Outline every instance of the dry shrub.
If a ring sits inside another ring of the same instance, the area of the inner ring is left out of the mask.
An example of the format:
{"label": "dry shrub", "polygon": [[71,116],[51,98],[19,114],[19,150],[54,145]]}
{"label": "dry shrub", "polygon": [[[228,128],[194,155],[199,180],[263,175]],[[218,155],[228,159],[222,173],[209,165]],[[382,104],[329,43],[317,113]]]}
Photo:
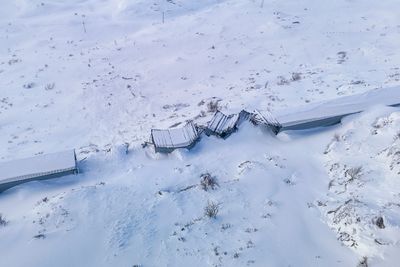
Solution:
{"label": "dry shrub", "polygon": [[0,212],[0,226],[5,226],[9,223],[8,222],[2,214]]}
{"label": "dry shrub", "polygon": [[219,100],[214,100],[216,101],[211,100],[211,101],[207,103],[207,111],[211,113],[218,111],[220,108],[219,104]]}
{"label": "dry shrub", "polygon": [[206,173],[201,175],[201,181],[200,183],[201,187],[204,191],[208,191],[210,189],[214,190],[218,185],[216,178],[212,176],[211,175],[210,173]]}
{"label": "dry shrub", "polygon": [[212,201],[208,201],[207,205],[204,209],[204,215],[210,218],[211,218],[215,219],[219,211],[219,204]]}

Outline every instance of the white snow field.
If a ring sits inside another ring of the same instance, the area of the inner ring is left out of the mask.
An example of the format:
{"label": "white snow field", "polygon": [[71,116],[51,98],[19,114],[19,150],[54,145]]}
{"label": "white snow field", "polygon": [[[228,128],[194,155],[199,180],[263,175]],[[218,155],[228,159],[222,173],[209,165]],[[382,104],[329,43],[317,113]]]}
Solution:
{"label": "white snow field", "polygon": [[[264,129],[245,123],[226,140],[206,136],[191,150],[177,150],[168,155],[156,153],[152,147],[141,148],[141,144],[148,140],[152,128],[162,129],[174,126],[183,126],[188,119],[200,124],[209,121],[216,110],[231,114],[246,108],[280,114],[301,114],[311,106],[321,111],[324,101],[390,87],[395,91],[400,84],[400,27],[399,2],[394,0],[277,1],[261,0],[14,0],[0,0],[0,162],[76,148],[81,173],[51,180],[30,182],[0,193],[0,266],[12,267],[97,266],[400,266],[400,108],[375,105],[378,98],[390,99],[391,95],[365,94],[370,104],[366,112],[346,117],[340,125],[310,130],[281,132],[276,136]],[[216,218],[205,215],[204,208],[218,207]],[[202,180],[208,172],[212,179]]]}

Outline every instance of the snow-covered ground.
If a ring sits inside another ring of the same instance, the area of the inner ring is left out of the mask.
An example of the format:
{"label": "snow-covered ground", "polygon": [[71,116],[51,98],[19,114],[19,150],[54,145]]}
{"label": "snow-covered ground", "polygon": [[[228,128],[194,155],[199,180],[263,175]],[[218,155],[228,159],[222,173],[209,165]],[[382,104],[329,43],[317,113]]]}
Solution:
{"label": "snow-covered ground", "polygon": [[[197,122],[204,122],[210,119],[216,106],[229,114],[244,108],[268,110],[274,113],[290,110],[295,113],[299,106],[385,87],[400,85],[400,17],[397,10],[398,1],[346,0],[328,1],[196,0],[69,0],[26,0],[10,1],[2,0],[0,11],[0,160],[5,161],[40,154],[76,148],[82,174],[52,180],[28,183],[0,194],[0,212],[7,223],[0,225],[0,246],[1,266],[186,266],[190,264],[197,266],[355,266],[367,258],[368,266],[397,266],[400,259],[400,181],[400,109],[378,106],[346,119],[342,125],[309,131],[285,132],[275,136],[262,129],[246,125],[228,139],[205,138],[191,151],[176,151],[170,155],[155,154],[150,147],[144,149],[139,145],[147,140],[152,127],[169,127],[192,119]],[[214,189],[204,190],[199,184],[203,173],[210,173],[219,183]],[[216,218],[204,217],[204,207],[213,202],[220,208]]]}

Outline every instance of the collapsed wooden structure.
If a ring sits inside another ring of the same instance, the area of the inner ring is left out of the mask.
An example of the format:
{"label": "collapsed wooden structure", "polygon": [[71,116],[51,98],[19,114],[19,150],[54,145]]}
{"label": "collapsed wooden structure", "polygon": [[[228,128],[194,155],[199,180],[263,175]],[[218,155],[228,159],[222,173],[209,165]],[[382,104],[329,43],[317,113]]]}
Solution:
{"label": "collapsed wooden structure", "polygon": [[227,138],[238,129],[239,125],[244,121],[249,121],[256,125],[263,125],[270,129],[273,133],[277,134],[281,131],[296,130],[305,130],[318,127],[325,127],[340,123],[344,117],[362,112],[371,106],[379,104],[389,106],[400,106],[400,87],[391,87],[393,88],[378,89],[362,94],[343,97],[330,101],[315,104],[311,104],[299,109],[294,113],[279,113],[275,116],[268,112],[261,112],[257,110],[250,112],[244,110],[236,114],[226,115],[218,110],[206,126],[196,125],[192,122],[189,123],[182,128],[161,130],[152,130],[151,137],[156,152],[171,152],[175,149],[180,148],[192,148],[200,138],[202,132],[209,136],[214,135],[223,138]]}
{"label": "collapsed wooden structure", "polygon": [[73,150],[64,151],[56,153],[40,155],[34,157],[5,162],[0,163],[0,193],[10,188],[20,184],[36,180],[43,180],[78,173],[78,169],[75,151]]}

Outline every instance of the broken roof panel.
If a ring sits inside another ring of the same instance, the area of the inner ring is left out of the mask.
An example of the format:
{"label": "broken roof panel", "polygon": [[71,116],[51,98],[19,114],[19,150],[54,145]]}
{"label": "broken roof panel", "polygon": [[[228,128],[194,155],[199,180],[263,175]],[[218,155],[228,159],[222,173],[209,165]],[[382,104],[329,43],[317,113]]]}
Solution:
{"label": "broken roof panel", "polygon": [[18,184],[34,180],[46,179],[48,178],[61,176],[77,172],[77,168],[75,152],[73,149],[66,151],[55,153],[40,155],[33,157],[0,163],[0,192]]}
{"label": "broken roof panel", "polygon": [[254,113],[253,117],[253,121],[257,124],[262,124],[268,127],[276,134],[279,132],[282,127],[282,126],[276,118],[271,113],[267,111],[263,111],[255,110]]}
{"label": "broken roof panel", "polygon": [[198,139],[200,135],[198,130],[196,126],[193,122],[188,122],[185,126],[180,128],[166,129],[151,129],[151,138],[153,143],[155,147],[156,152],[170,152],[178,148],[191,148]]}
{"label": "broken roof panel", "polygon": [[210,122],[209,121],[205,131],[207,135],[217,135],[223,138],[227,137],[233,132],[237,129],[237,128],[243,121],[248,120],[253,116],[253,114],[243,110],[237,114],[226,115],[219,111],[216,112]]}
{"label": "broken roof panel", "polygon": [[235,130],[238,123],[240,117],[239,114],[232,114],[228,116],[219,111],[217,111],[209,122],[206,129],[206,133],[209,135],[212,134],[217,135],[222,137],[226,137],[227,136]]}

